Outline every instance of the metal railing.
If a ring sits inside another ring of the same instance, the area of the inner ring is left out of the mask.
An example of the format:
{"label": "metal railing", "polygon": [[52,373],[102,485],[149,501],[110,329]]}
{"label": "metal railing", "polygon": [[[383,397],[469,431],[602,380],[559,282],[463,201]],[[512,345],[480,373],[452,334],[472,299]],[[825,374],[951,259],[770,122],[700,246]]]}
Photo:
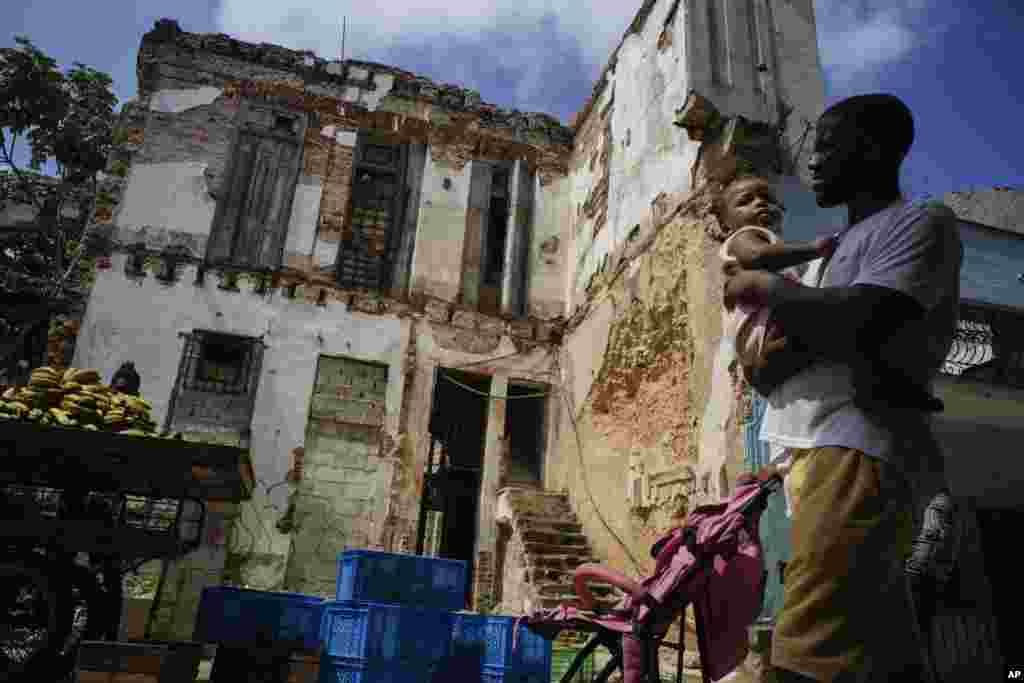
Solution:
{"label": "metal railing", "polygon": [[966,381],[974,381],[1024,389],[1024,310],[1020,310],[972,301],[962,301],[960,311],[960,318],[951,349],[940,373]]}

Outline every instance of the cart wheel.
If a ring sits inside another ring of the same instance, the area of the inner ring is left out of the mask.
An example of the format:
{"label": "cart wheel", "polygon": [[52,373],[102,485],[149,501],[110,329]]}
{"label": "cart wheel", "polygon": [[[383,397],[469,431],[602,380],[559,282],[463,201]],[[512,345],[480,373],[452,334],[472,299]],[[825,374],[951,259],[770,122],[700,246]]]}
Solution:
{"label": "cart wheel", "polygon": [[3,617],[0,623],[0,681],[29,680],[41,680],[42,667],[48,667],[48,655],[53,651],[55,636],[60,631],[58,601],[50,575],[39,567],[27,562],[17,561],[0,562],[0,607]]}
{"label": "cart wheel", "polygon": [[57,594],[57,627],[50,652],[50,680],[61,681],[73,672],[79,644],[84,640],[102,639],[105,628],[105,616],[102,595],[94,573],[82,565],[72,564],[64,569]]}

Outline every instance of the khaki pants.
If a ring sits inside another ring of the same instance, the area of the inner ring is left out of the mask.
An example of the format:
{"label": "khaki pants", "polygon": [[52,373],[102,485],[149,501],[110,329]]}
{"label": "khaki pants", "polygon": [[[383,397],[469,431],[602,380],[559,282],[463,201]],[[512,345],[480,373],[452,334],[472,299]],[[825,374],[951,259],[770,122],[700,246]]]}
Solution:
{"label": "khaki pants", "polygon": [[905,477],[888,465],[850,448],[822,447],[811,449],[795,449],[786,484],[792,508],[792,550],[785,577],[783,606],[776,623],[772,653],[772,666],[801,674],[821,683],[853,681],[919,681],[920,651],[903,568],[913,538],[913,520],[910,490]]}

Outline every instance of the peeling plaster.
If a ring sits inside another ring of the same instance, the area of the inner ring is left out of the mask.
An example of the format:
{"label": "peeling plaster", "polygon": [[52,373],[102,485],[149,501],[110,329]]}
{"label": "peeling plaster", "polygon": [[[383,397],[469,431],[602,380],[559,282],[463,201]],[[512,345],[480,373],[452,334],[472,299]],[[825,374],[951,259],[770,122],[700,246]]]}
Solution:
{"label": "peeling plaster", "polygon": [[381,102],[391,91],[395,82],[395,78],[393,74],[381,73],[377,73],[373,75],[376,88],[372,91],[365,93],[363,97],[363,102],[370,111],[375,111]]}
{"label": "peeling plaster", "polygon": [[211,86],[203,86],[195,89],[174,89],[160,90],[153,94],[150,105],[150,109],[157,112],[177,114],[197,107],[210,105],[223,93],[222,89]]}
{"label": "peeling plaster", "polygon": [[123,200],[115,220],[121,226],[159,226],[170,230],[207,236],[214,216],[217,201],[211,196],[206,173],[208,164],[197,162],[175,162],[171,163],[136,164],[132,166]]}
{"label": "peeling plaster", "polygon": [[323,188],[320,182],[300,182],[296,187],[293,200],[291,217],[289,223],[285,251],[306,255],[313,253],[315,233],[319,216],[320,204]]}
{"label": "peeling plaster", "polygon": [[336,264],[338,258],[339,242],[324,241],[317,239],[313,255],[313,264],[315,268],[323,269],[331,267]]}

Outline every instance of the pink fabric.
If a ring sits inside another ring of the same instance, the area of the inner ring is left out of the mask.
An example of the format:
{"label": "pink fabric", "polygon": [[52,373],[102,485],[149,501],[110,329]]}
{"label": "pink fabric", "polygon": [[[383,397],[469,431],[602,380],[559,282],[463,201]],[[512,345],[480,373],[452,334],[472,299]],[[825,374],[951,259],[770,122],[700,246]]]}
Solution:
{"label": "pink fabric", "polygon": [[[627,596],[618,607],[627,613],[602,615],[566,606],[537,612],[522,618],[530,629],[545,637],[553,638],[563,629],[590,631],[608,629],[624,634],[624,683],[639,683],[641,670],[640,644],[633,636],[633,623],[630,613],[656,635],[662,636],[688,604],[694,604],[698,630],[698,640],[704,683],[715,681],[735,670],[745,656],[748,627],[757,617],[761,607],[764,584],[764,560],[758,532],[759,515],[753,512],[745,517],[740,511],[761,490],[757,482],[741,483],[727,503],[699,507],[691,513],[684,527],[675,529],[661,540],[654,574],[642,582],[643,589],[659,606],[657,614],[639,596]],[[696,531],[695,551],[705,560],[701,563],[684,543],[690,529]]]}

